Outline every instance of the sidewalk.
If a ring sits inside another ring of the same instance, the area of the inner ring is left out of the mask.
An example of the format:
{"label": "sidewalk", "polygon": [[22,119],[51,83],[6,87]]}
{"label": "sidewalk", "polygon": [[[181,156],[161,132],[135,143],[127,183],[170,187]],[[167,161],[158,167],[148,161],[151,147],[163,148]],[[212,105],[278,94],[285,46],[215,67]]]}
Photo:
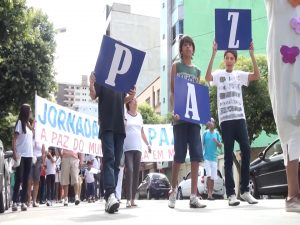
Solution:
{"label": "sidewalk", "polygon": [[239,207],[229,207],[227,200],[219,200],[211,201],[203,200],[202,203],[207,204],[207,208],[201,209],[189,209],[189,200],[177,200],[175,209],[168,208],[167,204],[167,200],[143,200],[137,201],[139,207],[133,208],[126,208],[124,199],[122,202],[119,212],[115,214],[108,214],[104,212],[104,202],[89,203],[83,202],[76,206],[70,203],[68,207],[64,207],[60,204],[53,207],[48,207],[43,205],[38,208],[29,208],[27,212],[20,211],[12,213],[10,209],[0,216],[0,225],[15,225],[19,224],[26,225],[45,224],[54,225],[58,224],[63,225],[75,224],[120,225],[134,225],[155,224],[159,225],[164,224],[178,224],[182,225],[193,224],[203,224],[208,225],[212,224],[225,225],[300,225],[300,213],[286,213],[284,209],[284,199],[278,200],[262,200],[256,205],[250,205],[242,201]]}

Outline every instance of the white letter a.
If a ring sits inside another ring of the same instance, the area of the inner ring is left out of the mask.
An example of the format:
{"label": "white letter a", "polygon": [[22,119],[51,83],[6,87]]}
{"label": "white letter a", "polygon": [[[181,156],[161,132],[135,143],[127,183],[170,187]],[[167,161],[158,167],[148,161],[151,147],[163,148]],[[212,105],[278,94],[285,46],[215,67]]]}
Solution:
{"label": "white letter a", "polygon": [[190,113],[188,112],[192,112],[192,119],[195,120],[199,120],[200,122],[200,119],[198,111],[196,95],[195,90],[195,86],[193,84],[189,83],[187,83],[188,89],[187,96],[186,107],[186,111],[185,116],[186,118],[190,118]]}

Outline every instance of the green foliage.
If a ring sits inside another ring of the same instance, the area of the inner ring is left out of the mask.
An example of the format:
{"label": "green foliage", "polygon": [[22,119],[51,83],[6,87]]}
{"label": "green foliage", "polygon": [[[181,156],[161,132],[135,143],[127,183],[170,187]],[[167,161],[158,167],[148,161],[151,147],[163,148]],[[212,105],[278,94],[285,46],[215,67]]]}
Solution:
{"label": "green foliage", "polygon": [[[251,82],[248,87],[243,87],[243,94],[244,106],[248,128],[248,132],[250,141],[251,144],[259,135],[263,129],[267,134],[272,134],[276,133],[276,127],[273,115],[270,99],[268,91],[268,82],[267,84],[268,71],[266,57],[264,56],[257,56],[257,62],[261,76],[260,80]],[[215,86],[210,89],[210,97],[211,111],[212,115],[216,120],[218,125],[217,100],[217,90]],[[239,57],[237,62],[235,66],[235,70],[253,71],[252,63],[250,58]],[[220,68],[224,68],[224,64],[221,64]]]}
{"label": "green foliage", "polygon": [[142,116],[145,125],[146,124],[157,124],[170,123],[171,119],[172,119],[172,115],[170,113],[166,116],[168,117],[163,117],[154,112],[153,108],[148,104],[147,103],[143,103],[138,106],[138,109]]}
{"label": "green foliage", "polygon": [[10,115],[17,115],[20,106],[24,103],[28,103],[34,106],[34,98],[35,92],[42,97],[47,98],[54,92],[56,87],[53,68],[55,47],[54,37],[55,33],[52,25],[48,20],[47,16],[39,10],[32,9],[27,8],[24,0],[2,0],[0,3],[0,88],[1,92],[0,97],[0,138],[5,142],[10,142],[10,138],[6,139],[8,124],[4,121],[9,121]]}

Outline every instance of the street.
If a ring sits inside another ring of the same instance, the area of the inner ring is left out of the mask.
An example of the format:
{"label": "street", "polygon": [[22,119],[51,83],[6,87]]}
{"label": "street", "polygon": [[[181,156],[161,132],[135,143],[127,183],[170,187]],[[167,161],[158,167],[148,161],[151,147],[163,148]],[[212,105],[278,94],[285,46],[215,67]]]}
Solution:
{"label": "street", "polygon": [[88,203],[82,202],[77,206],[71,204],[67,207],[63,207],[60,203],[52,207],[48,207],[42,204],[39,208],[29,208],[27,212],[11,212],[11,209],[0,215],[0,225],[15,225],[20,224],[25,225],[44,224],[55,225],[62,224],[66,225],[73,224],[108,224],[112,225],[117,224],[128,224],[132,225],[137,224],[185,224],[190,223],[199,224],[258,225],[299,225],[300,221],[300,213],[286,213],[284,207],[284,199],[279,199],[275,200],[260,200],[257,205],[250,205],[242,201],[239,207],[229,207],[227,200],[219,200],[211,201],[203,200],[202,202],[208,206],[204,209],[190,209],[188,200],[177,200],[175,209],[168,208],[167,204],[167,200],[141,200],[137,201],[138,207],[134,208],[126,208],[124,199],[117,214],[108,214],[104,212],[104,202]]}

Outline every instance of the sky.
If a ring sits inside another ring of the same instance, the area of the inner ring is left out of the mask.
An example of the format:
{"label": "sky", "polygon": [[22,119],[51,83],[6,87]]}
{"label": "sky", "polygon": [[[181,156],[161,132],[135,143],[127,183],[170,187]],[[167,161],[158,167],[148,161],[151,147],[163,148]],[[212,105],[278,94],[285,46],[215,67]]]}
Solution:
{"label": "sky", "polygon": [[55,29],[66,28],[66,32],[60,33],[58,32],[55,37],[57,45],[56,49],[55,60],[56,81],[62,83],[81,83],[81,75],[89,75],[95,66],[99,51],[102,39],[102,36],[105,32],[105,5],[108,4],[110,5],[114,2],[129,4],[131,5],[131,12],[137,14],[159,17],[160,13],[160,0],[27,0],[27,6],[41,9],[45,13],[49,16],[49,21],[53,23]]}

